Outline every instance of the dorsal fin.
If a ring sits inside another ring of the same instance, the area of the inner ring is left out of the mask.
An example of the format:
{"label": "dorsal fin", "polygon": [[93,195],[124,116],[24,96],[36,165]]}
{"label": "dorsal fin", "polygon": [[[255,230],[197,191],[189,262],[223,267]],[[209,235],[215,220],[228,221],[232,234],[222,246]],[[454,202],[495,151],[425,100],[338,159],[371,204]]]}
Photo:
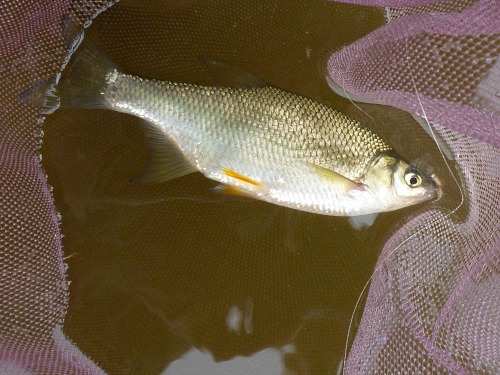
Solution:
{"label": "dorsal fin", "polygon": [[263,87],[268,85],[264,80],[250,73],[245,70],[225,62],[204,56],[199,58],[200,61],[212,75],[218,85],[232,87]]}
{"label": "dorsal fin", "polygon": [[347,92],[347,91],[336,83],[330,76],[331,75],[327,75],[326,74],[325,79],[330,88],[338,95],[342,97],[346,98],[352,101],[369,104],[380,104],[370,99],[359,96],[352,93]]}

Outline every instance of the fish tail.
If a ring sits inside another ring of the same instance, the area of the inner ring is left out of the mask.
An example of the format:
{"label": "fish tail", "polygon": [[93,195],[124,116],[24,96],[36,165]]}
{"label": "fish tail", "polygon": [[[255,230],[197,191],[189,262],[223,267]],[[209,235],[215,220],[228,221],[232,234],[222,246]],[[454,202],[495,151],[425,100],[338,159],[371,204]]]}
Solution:
{"label": "fish tail", "polygon": [[109,74],[119,70],[115,64],[95,46],[91,42],[84,40],[67,66],[56,88],[61,101],[61,107],[94,108],[105,107],[106,103],[104,97],[104,92],[107,85],[106,80]]}
{"label": "fish tail", "polygon": [[90,42],[84,39],[66,66],[62,74],[56,77],[38,83],[19,94],[20,100],[35,106],[41,108],[43,113],[52,113],[58,108],[103,108],[107,106],[104,96],[104,92],[107,85],[106,79],[109,74],[119,70],[117,66],[95,46]]}

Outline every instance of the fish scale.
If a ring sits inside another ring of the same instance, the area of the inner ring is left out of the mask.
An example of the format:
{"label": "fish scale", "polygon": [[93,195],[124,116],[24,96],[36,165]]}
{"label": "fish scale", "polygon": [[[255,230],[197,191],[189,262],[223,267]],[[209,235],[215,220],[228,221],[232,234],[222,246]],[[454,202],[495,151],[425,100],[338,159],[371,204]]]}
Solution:
{"label": "fish scale", "polygon": [[[105,96],[111,106],[124,109],[126,103],[134,103],[136,114],[142,110],[149,112],[148,117],[154,122],[162,125],[165,131],[172,134],[176,131],[172,128],[173,124],[180,119],[188,123],[193,132],[214,134],[231,138],[246,152],[254,154],[279,149],[281,154],[271,152],[266,155],[276,160],[282,158],[287,154],[335,171],[351,179],[359,179],[365,171],[368,164],[377,153],[392,150],[380,137],[354,120],[334,109],[301,96],[272,87],[242,88],[210,87],[142,79],[131,75],[118,73],[116,80],[108,88],[114,95]],[[251,141],[244,141],[251,137]],[[276,148],[271,145],[282,146]]]}

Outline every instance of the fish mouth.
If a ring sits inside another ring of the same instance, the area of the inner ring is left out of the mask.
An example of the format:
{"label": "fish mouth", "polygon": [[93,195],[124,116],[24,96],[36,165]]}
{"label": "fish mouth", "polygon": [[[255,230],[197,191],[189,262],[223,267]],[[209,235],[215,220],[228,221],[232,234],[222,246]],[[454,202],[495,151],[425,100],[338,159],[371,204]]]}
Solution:
{"label": "fish mouth", "polygon": [[443,194],[442,185],[441,181],[435,174],[431,174],[430,179],[431,179],[434,186],[435,190],[437,194],[437,197],[434,202],[436,202],[440,200],[442,198]]}

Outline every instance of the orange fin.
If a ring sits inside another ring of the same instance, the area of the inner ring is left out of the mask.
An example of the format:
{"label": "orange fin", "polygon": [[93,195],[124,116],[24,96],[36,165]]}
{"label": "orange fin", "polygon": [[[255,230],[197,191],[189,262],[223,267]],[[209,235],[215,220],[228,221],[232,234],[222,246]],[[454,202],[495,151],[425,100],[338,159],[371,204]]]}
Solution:
{"label": "orange fin", "polygon": [[232,186],[231,186],[220,185],[216,187],[215,186],[214,191],[221,193],[225,195],[242,197],[249,198],[256,198],[250,193],[240,188]]}
{"label": "orange fin", "polygon": [[228,169],[222,169],[222,173],[228,176],[239,180],[253,185],[256,186],[260,186],[263,185],[259,182],[240,174],[232,170]]}

